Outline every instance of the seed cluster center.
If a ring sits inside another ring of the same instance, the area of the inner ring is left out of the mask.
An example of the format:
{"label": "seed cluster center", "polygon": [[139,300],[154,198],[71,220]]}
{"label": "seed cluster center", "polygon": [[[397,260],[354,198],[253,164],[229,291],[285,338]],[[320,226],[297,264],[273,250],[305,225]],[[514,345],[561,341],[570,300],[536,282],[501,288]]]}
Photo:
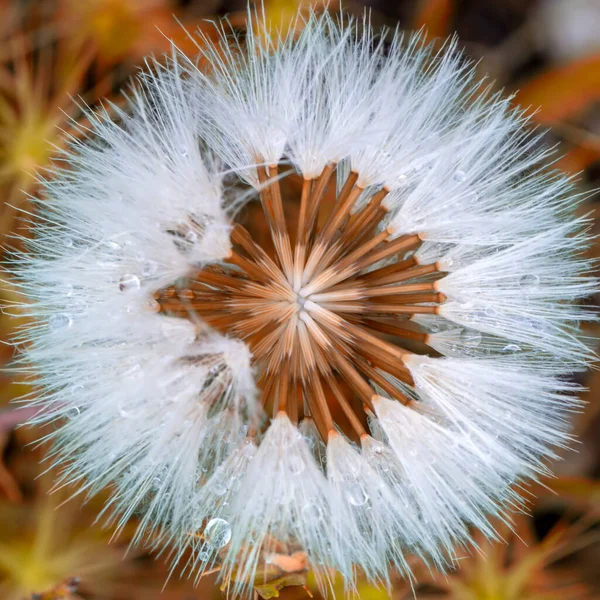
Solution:
{"label": "seed cluster center", "polygon": [[375,394],[384,393],[406,404],[410,401],[405,392],[414,383],[403,361],[410,352],[401,343],[406,340],[426,346],[428,336],[408,321],[415,314],[436,314],[444,296],[436,291],[436,281],[441,275],[436,265],[420,265],[413,252],[421,245],[420,235],[396,236],[382,224],[387,214],[383,201],[388,191],[364,189],[358,185],[358,174],[352,172],[334,196],[336,165],[329,165],[317,179],[303,179],[297,219],[290,223],[285,217],[278,167],[258,168],[262,212],[271,235],[272,251],[259,244],[242,224],[235,224],[231,235],[232,253],[223,264],[208,266],[191,276],[187,289],[166,288],[158,296],[162,311],[183,317],[196,315],[216,329],[243,340],[251,347],[264,407],[274,412],[285,411],[293,421],[310,415],[324,437],[339,424],[359,436],[365,434],[365,420]]}

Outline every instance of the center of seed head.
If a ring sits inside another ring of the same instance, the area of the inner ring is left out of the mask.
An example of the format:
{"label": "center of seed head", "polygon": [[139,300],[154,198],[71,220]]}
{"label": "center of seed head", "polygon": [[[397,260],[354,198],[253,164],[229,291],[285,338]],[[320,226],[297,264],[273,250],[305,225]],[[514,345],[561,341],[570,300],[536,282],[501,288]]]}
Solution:
{"label": "center of seed head", "polygon": [[[420,266],[405,254],[417,249],[421,242],[418,234],[392,238],[392,231],[378,227],[386,212],[381,202],[387,193],[384,189],[369,196],[356,182],[359,176],[352,172],[335,197],[326,199],[326,192],[335,186],[335,166],[330,164],[316,180],[303,180],[297,220],[286,219],[276,166],[258,170],[261,183],[260,198],[266,227],[270,232],[272,245],[255,241],[264,238],[264,232],[249,231],[239,223],[231,232],[232,252],[224,263],[207,266],[189,279],[189,289],[166,288],[157,297],[164,312],[195,320],[194,314],[215,329],[246,342],[251,350],[266,412],[286,412],[292,421],[311,415],[324,438],[337,427],[352,429],[358,438],[365,433],[366,413],[356,413],[357,406],[373,410],[372,397],[381,392],[406,404],[405,387],[415,384],[403,359],[408,353],[397,341],[403,338],[427,345],[427,334],[406,326],[407,318],[423,314],[435,315],[443,298],[435,289],[436,266]],[[344,427],[332,416],[339,413],[331,404],[342,408]],[[355,209],[360,197],[363,203]]]}
{"label": "center of seed head", "polygon": [[307,299],[304,295],[297,291],[296,296],[296,304],[298,308],[298,312],[304,309]]}

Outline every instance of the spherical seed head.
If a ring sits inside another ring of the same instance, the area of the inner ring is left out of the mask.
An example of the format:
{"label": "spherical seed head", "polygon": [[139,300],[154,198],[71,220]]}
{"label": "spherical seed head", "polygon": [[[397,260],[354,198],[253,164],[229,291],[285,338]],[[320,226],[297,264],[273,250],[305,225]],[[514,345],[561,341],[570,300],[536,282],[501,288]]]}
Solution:
{"label": "spherical seed head", "polygon": [[527,131],[524,114],[477,82],[472,67],[450,42],[439,51],[416,35],[376,37],[366,18],[362,24],[326,15],[310,15],[298,36],[251,30],[246,41],[229,46],[227,26],[222,24],[223,46],[203,39],[204,71],[178,53],[140,77],[125,110],[90,115],[93,130],[87,142],[75,142],[66,157],[71,169],[58,169],[46,183],[42,211],[25,254],[15,255],[13,271],[35,317],[18,338],[27,344],[22,365],[33,364],[43,390],[30,400],[41,407],[37,422],[60,420],[53,457],[62,468],[59,482],[77,482],[90,494],[112,483],[109,518],[121,526],[135,513],[141,522],[136,541],[171,546],[173,558],[195,578],[216,567],[234,595],[288,577],[301,582],[309,564],[325,589],[332,568],[342,571],[351,590],[358,566],[373,580],[388,583],[390,565],[411,577],[406,555],[415,554],[440,569],[453,558],[453,548],[468,541],[470,524],[494,537],[488,518],[520,504],[511,484],[547,473],[544,460],[570,441],[567,414],[578,406],[564,374],[584,364],[592,355],[576,326],[587,315],[573,302],[592,293],[584,222],[570,216],[578,199],[569,180],[548,170],[539,137]]}

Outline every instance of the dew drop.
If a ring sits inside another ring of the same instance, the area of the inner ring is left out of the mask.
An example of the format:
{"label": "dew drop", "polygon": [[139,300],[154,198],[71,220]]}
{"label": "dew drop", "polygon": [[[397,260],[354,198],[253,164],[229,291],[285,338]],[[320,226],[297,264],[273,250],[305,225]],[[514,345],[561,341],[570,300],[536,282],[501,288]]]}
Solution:
{"label": "dew drop", "polygon": [[156,476],[152,478],[152,488],[155,490],[161,489],[160,488],[162,484],[162,480],[160,477]]}
{"label": "dew drop", "polygon": [[540,279],[537,275],[531,274],[526,274],[521,277],[519,281],[519,286],[523,289],[527,291],[532,291],[536,289],[539,285]]}
{"label": "dew drop", "polygon": [[208,561],[210,558],[210,553],[206,551],[200,551],[198,555],[199,560],[203,562],[208,562]]}
{"label": "dew drop", "polygon": [[214,494],[219,497],[220,497],[224,496],[227,492],[228,490],[227,486],[222,483],[224,482],[216,481],[211,486]]}
{"label": "dew drop", "polygon": [[396,181],[396,185],[401,188],[406,186],[408,182],[408,177],[406,174],[402,174],[397,177]]}
{"label": "dew drop", "polygon": [[72,419],[76,418],[81,414],[81,410],[76,406],[74,406],[69,409],[67,413],[67,418]]}
{"label": "dew drop", "polygon": [[350,504],[357,506],[361,506],[365,505],[368,500],[368,495],[360,484],[356,483],[349,483],[346,487],[346,496]]}
{"label": "dew drop", "polygon": [[54,332],[70,327],[72,324],[72,319],[69,314],[63,313],[58,313],[50,317],[48,321],[48,327],[50,331]]}
{"label": "dew drop", "polygon": [[219,549],[224,547],[231,541],[231,528],[228,522],[220,518],[214,518],[209,521],[205,528],[203,533],[206,544],[214,548]]}
{"label": "dew drop", "polygon": [[66,248],[71,248],[74,246],[74,242],[72,238],[71,237],[67,237],[63,239],[63,243]]}
{"label": "dew drop", "polygon": [[72,397],[76,397],[84,391],[84,387],[81,385],[73,385],[69,390],[69,392]]}
{"label": "dew drop", "polygon": [[189,230],[185,236],[186,241],[192,244],[196,243],[198,236],[196,232],[192,230]]}
{"label": "dew drop", "polygon": [[121,250],[121,246],[117,243],[113,241],[105,241],[101,248],[102,254],[101,258],[98,262],[98,265],[102,267],[114,267],[116,262],[120,259],[122,255]]}
{"label": "dew drop", "polygon": [[126,419],[131,418],[134,416],[134,411],[131,410],[125,407],[123,403],[118,404],[118,412],[121,417]]}
{"label": "dew drop", "polygon": [[487,315],[489,317],[494,317],[497,315],[497,311],[494,307],[490,306],[489,306],[485,308],[485,315]]}
{"label": "dew drop", "polygon": [[120,278],[119,283],[119,288],[121,292],[127,292],[134,291],[140,288],[140,279],[136,275],[132,274],[125,274]]}
{"label": "dew drop", "polygon": [[257,451],[257,448],[255,444],[251,443],[245,443],[243,447],[242,452],[244,456],[247,460],[251,460],[255,455]]}
{"label": "dew drop", "polygon": [[474,348],[478,347],[482,340],[482,335],[480,332],[467,329],[465,329],[460,333],[460,338],[462,343],[465,347]]}
{"label": "dew drop", "polygon": [[383,444],[376,444],[373,448],[374,455],[375,454],[379,456],[383,455],[385,451],[385,446],[384,448]]}
{"label": "dew drop", "polygon": [[454,173],[453,177],[454,181],[459,182],[463,182],[465,181],[467,177],[466,173],[462,170],[458,170]]}
{"label": "dew drop", "polygon": [[515,344],[507,344],[502,350],[503,352],[508,353],[516,353],[521,351],[521,347]]}

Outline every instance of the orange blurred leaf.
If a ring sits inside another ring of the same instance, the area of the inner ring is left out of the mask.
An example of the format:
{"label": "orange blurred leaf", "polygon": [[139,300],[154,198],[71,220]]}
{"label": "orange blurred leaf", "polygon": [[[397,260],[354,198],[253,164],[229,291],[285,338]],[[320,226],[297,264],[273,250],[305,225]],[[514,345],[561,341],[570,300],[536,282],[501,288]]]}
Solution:
{"label": "orange blurred leaf", "polygon": [[422,0],[418,5],[414,20],[414,28],[417,29],[424,27],[428,38],[445,37],[450,33],[451,22],[454,11],[454,0]]}
{"label": "orange blurred leaf", "polygon": [[536,121],[550,125],[580,113],[588,107],[591,103],[600,99],[600,53],[558,67],[548,71],[526,83],[520,90],[517,97],[519,104],[526,107],[531,106],[532,110],[540,109],[535,116]]}
{"label": "orange blurred leaf", "polygon": [[587,168],[595,162],[600,161],[600,147],[596,148],[583,146],[578,146],[569,150],[555,165],[559,169],[568,173],[575,174],[579,173]]}
{"label": "orange blurred leaf", "polygon": [[558,493],[560,497],[597,511],[600,510],[600,482],[584,478],[576,477],[560,477],[560,478],[552,480],[546,482],[551,489]]}

